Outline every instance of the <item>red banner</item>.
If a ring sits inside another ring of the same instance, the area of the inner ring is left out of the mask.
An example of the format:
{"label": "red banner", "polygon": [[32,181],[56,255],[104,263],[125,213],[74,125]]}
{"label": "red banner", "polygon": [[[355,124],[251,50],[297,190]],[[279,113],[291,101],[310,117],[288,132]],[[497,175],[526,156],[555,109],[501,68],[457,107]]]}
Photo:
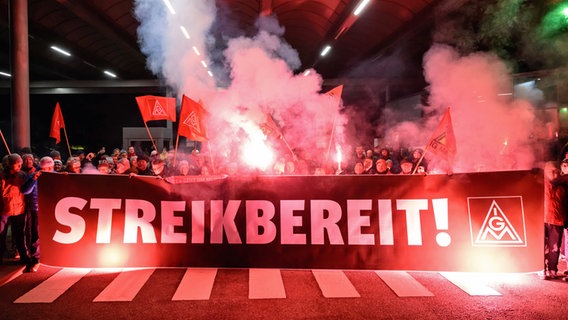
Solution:
{"label": "red banner", "polygon": [[297,268],[458,271],[525,272],[540,270],[543,264],[543,172],[516,171],[445,175],[319,176],[198,177],[164,180],[139,176],[77,175],[43,174],[39,181],[40,223],[42,262],[49,265],[75,267],[210,267]]}

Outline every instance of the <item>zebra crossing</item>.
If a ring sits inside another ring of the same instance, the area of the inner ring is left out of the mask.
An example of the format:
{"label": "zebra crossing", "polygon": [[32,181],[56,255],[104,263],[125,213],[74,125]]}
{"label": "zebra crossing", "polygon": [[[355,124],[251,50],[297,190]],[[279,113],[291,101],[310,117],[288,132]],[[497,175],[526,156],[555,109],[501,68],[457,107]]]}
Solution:
{"label": "zebra crossing", "polygon": [[[133,268],[117,270],[78,268],[61,268],[33,288],[17,298],[13,303],[19,304],[42,303],[52,303],[66,292],[84,277],[91,273],[117,273],[116,277],[91,301],[95,303],[104,302],[132,301],[155,272],[156,268]],[[402,298],[413,297],[430,297],[434,296],[431,290],[414,277],[412,272],[400,271],[372,271],[366,270],[354,271],[332,270],[303,270],[312,276],[319,289],[318,293],[325,298],[360,298],[361,294],[348,276],[347,272],[365,272],[373,274],[372,281],[383,282],[397,296]],[[175,301],[210,300],[219,271],[224,269],[204,268],[187,268],[170,300]],[[286,284],[282,275],[283,270],[277,269],[242,269],[248,272],[248,299],[287,299]],[[488,278],[483,276],[476,276],[470,273],[440,272],[439,275],[459,289],[471,296],[497,296],[502,294],[494,288],[495,282],[481,280]],[[0,286],[4,285],[27,275],[21,273],[21,268],[13,268],[11,273],[6,271],[4,266],[0,271]]]}

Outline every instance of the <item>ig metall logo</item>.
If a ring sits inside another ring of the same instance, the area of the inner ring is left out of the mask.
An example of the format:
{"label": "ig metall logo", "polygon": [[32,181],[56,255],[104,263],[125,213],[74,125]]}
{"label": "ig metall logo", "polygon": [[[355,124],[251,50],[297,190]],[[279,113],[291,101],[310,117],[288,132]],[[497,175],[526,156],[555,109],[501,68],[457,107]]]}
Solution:
{"label": "ig metall logo", "polygon": [[526,232],[523,200],[521,196],[502,196],[498,197],[467,197],[470,226],[471,238],[473,246],[514,247],[526,247]]}

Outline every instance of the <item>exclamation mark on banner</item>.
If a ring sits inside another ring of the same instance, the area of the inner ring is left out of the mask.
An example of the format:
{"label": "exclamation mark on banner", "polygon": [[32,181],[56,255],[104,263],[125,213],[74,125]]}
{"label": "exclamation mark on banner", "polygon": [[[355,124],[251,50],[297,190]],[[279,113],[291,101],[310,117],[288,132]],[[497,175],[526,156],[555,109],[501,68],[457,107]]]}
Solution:
{"label": "exclamation mark on banner", "polygon": [[[437,230],[443,231],[444,230],[448,230],[448,199],[432,199],[433,208],[435,221]],[[451,242],[451,236],[446,232],[439,232],[436,236],[436,241],[440,247],[447,247]]]}

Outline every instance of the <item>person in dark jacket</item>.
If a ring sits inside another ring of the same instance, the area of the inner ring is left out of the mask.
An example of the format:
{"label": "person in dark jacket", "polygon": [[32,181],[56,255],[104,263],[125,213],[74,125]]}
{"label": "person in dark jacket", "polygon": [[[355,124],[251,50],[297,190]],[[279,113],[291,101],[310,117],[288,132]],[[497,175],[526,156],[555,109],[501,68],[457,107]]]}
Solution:
{"label": "person in dark jacket", "polygon": [[39,237],[38,214],[39,207],[38,204],[38,193],[37,180],[42,172],[54,172],[54,161],[51,157],[47,156],[42,158],[41,157],[39,164],[40,170],[29,174],[21,188],[24,195],[28,222],[30,229],[28,245],[30,258],[25,270],[25,272],[36,272],[39,267],[40,252],[39,245]]}

